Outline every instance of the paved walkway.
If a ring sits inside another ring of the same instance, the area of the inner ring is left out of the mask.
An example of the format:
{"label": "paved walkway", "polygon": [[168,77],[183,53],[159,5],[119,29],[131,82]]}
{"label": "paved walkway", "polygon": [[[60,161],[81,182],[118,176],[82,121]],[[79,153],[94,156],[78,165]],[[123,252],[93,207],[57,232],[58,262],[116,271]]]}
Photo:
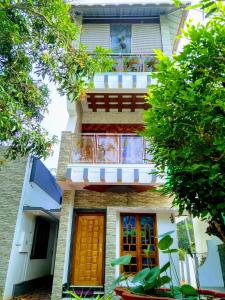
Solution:
{"label": "paved walkway", "polygon": [[18,296],[20,297],[15,297],[14,300],[31,300],[29,299],[36,300],[50,300],[50,291],[48,290],[44,290],[45,289],[41,290],[38,290],[26,295]]}

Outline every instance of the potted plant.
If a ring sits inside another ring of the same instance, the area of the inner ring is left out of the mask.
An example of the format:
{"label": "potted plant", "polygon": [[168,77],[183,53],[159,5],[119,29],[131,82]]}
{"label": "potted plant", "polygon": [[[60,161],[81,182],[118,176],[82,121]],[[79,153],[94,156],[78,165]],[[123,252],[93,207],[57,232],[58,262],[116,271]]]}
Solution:
{"label": "potted plant", "polygon": [[140,67],[140,63],[138,59],[138,57],[124,57],[123,60],[123,71],[126,72],[138,72]]}
{"label": "potted plant", "polygon": [[[161,240],[159,241],[158,246],[159,250],[168,255],[168,262],[161,268],[157,266],[152,267],[149,259],[149,266],[137,273],[132,277],[124,273],[123,273],[113,282],[112,287],[117,295],[121,296],[123,300],[144,300],[148,299],[155,300],[168,300],[176,298],[182,299],[187,298],[197,299],[200,294],[223,297],[225,298],[225,294],[214,291],[204,290],[198,289],[198,290],[187,284],[181,285],[179,279],[173,259],[172,254],[178,252],[178,249],[172,249],[173,239],[169,232],[163,235]],[[112,261],[112,266],[121,265],[129,265],[131,261],[131,255],[126,255]],[[151,254],[150,245],[145,251],[146,256],[150,257]],[[177,282],[177,286],[173,286],[172,275],[173,273]],[[121,287],[121,282],[124,285]]]}

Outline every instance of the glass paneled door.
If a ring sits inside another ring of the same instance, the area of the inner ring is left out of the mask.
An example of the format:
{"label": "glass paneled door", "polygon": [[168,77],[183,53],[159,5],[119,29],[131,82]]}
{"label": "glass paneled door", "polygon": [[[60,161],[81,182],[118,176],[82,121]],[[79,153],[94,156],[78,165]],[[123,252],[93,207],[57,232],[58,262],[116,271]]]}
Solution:
{"label": "glass paneled door", "polygon": [[[134,274],[144,268],[149,267],[153,267],[158,265],[158,254],[157,243],[156,220],[156,214],[128,214],[121,214],[121,255],[126,255],[130,254],[132,257],[131,264],[123,267],[123,272],[130,274]],[[150,245],[151,254],[147,257],[144,251],[148,246]]]}

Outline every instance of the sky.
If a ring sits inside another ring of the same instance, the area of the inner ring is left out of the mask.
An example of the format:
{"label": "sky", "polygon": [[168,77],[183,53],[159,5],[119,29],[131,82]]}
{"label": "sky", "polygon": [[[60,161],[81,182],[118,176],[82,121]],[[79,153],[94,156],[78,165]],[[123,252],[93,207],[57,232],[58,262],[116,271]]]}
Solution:
{"label": "sky", "polygon": [[50,104],[48,108],[48,113],[45,114],[42,122],[42,126],[48,131],[50,136],[57,135],[59,142],[53,146],[53,152],[54,152],[53,156],[48,157],[45,161],[43,161],[47,168],[54,173],[55,173],[54,169],[58,168],[57,167],[59,152],[61,133],[61,132],[66,130],[67,121],[68,119],[68,115],[66,102],[66,96],[60,96],[54,83],[51,83],[47,82],[50,94],[49,95],[50,100]]}
{"label": "sky", "polygon": [[[48,131],[50,136],[56,135],[59,141],[53,148],[54,155],[43,161],[47,168],[55,174],[55,171],[57,167],[59,152],[60,142],[61,136],[61,132],[66,130],[67,123],[68,119],[68,114],[67,109],[66,98],[65,96],[61,97],[57,91],[57,87],[52,83],[47,82],[50,94],[50,100],[51,102],[48,109],[48,113],[45,114],[42,124],[44,128]],[[194,10],[189,13],[188,19],[192,19],[194,25],[198,22],[202,21],[202,13],[198,10]],[[187,41],[183,39],[180,44],[179,51],[183,48],[182,47]],[[197,2],[195,0],[193,3]]]}

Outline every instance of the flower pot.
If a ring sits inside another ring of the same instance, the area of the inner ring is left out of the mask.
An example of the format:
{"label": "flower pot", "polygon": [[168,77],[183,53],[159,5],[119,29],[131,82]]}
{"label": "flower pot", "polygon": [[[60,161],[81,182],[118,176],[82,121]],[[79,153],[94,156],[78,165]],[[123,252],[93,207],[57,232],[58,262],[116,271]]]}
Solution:
{"label": "flower pot", "polygon": [[198,289],[198,293],[202,295],[209,295],[214,297],[215,298],[221,298],[225,299],[225,293],[215,290],[202,289]]}
{"label": "flower pot", "polygon": [[123,300],[174,300],[174,298],[164,297],[154,295],[150,296],[146,295],[147,296],[143,295],[139,295],[133,294],[127,291],[124,291],[121,296]]}
{"label": "flower pot", "polygon": [[[148,295],[137,295],[130,292],[129,291],[126,287],[121,287],[119,286],[114,289],[114,290],[117,296],[121,296],[123,300],[174,300],[174,298],[165,297],[153,295],[152,296]],[[165,288],[161,288],[160,290],[163,292],[168,291],[171,289]]]}
{"label": "flower pot", "polygon": [[123,292],[127,291],[127,288],[118,286],[118,288],[117,286],[114,290],[116,295],[118,296],[122,296]]}
{"label": "flower pot", "polygon": [[[165,297],[153,295],[152,296],[148,295],[138,295],[130,293],[126,287],[121,287],[119,286],[114,289],[114,290],[117,296],[121,296],[123,300],[174,300],[174,298]],[[214,290],[202,289],[198,289],[198,293],[201,295],[207,295],[217,298],[225,299],[225,293],[218,291]],[[159,290],[164,291],[168,291],[171,289],[167,288],[162,288]]]}

